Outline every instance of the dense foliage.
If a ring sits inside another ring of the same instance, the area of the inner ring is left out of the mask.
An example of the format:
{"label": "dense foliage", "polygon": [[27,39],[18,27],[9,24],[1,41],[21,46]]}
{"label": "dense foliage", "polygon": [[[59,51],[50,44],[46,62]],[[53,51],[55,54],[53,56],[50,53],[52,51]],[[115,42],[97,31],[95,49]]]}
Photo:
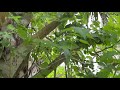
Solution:
{"label": "dense foliage", "polygon": [[[20,77],[39,78],[120,78],[120,50],[119,46],[120,42],[120,13],[118,12],[62,12],[12,12],[6,17],[12,21],[8,24],[1,24],[0,39],[0,73],[1,77],[17,77],[22,78]],[[27,67],[27,71],[24,71],[24,74],[20,75],[20,71]],[[28,62],[24,65],[25,60]],[[15,38],[16,35],[16,40]],[[9,70],[9,75],[8,73]]]}

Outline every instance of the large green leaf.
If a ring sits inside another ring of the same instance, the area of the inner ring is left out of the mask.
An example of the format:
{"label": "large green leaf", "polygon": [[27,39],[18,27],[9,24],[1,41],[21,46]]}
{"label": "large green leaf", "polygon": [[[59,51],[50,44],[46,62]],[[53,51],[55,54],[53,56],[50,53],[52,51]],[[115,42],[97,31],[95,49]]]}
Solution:
{"label": "large green leaf", "polygon": [[81,39],[80,40],[81,43],[89,45],[90,44],[86,41]]}
{"label": "large green leaf", "polygon": [[17,29],[17,32],[21,38],[26,39],[27,39],[28,35],[27,37],[27,30],[23,28],[19,28],[21,29]]}
{"label": "large green leaf", "polygon": [[76,33],[80,34],[85,40],[87,38],[85,37],[89,34],[89,30],[85,29],[86,28],[77,27],[73,27],[73,29],[74,29]]}

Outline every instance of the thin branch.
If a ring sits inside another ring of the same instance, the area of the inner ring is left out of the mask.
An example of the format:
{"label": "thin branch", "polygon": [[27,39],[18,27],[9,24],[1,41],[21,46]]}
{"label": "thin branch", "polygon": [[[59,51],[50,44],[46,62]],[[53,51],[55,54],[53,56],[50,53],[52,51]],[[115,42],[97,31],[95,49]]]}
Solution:
{"label": "thin branch", "polygon": [[29,73],[29,77],[32,72],[33,67],[34,68],[35,59],[32,63],[32,64],[28,71]]}
{"label": "thin branch", "polygon": [[54,78],[56,78],[56,74],[57,68],[55,68],[54,71]]}
{"label": "thin branch", "polygon": [[45,38],[52,42],[52,40],[48,37]]}
{"label": "thin branch", "polygon": [[96,53],[97,53],[101,52],[110,48],[113,48],[116,44],[120,42],[120,40],[118,40],[117,43],[114,44],[108,47],[105,47],[103,50],[95,52]]}
{"label": "thin branch", "polygon": [[112,78],[114,78],[116,74],[117,70],[116,69]]}
{"label": "thin branch", "polygon": [[114,48],[119,54],[120,52],[120,51],[115,48]]}

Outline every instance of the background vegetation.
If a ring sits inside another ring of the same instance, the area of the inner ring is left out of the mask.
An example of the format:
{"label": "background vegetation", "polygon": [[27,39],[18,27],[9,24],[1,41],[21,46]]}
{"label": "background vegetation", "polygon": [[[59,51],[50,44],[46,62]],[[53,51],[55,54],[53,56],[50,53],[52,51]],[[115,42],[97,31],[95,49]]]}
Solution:
{"label": "background vegetation", "polygon": [[120,42],[120,12],[0,12],[0,77],[3,78],[120,78],[120,50],[119,46]]}

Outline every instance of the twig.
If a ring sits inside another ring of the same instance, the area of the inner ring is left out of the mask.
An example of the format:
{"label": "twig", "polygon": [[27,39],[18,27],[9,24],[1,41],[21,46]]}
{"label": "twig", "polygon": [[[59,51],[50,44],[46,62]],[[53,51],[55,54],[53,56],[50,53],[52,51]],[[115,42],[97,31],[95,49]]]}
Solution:
{"label": "twig", "polygon": [[116,74],[117,70],[115,70],[113,77],[113,79]]}
{"label": "twig", "polygon": [[120,40],[118,40],[117,43],[114,44],[108,47],[107,47],[100,51],[95,52],[98,53],[110,48],[113,48],[116,44],[120,42]]}

